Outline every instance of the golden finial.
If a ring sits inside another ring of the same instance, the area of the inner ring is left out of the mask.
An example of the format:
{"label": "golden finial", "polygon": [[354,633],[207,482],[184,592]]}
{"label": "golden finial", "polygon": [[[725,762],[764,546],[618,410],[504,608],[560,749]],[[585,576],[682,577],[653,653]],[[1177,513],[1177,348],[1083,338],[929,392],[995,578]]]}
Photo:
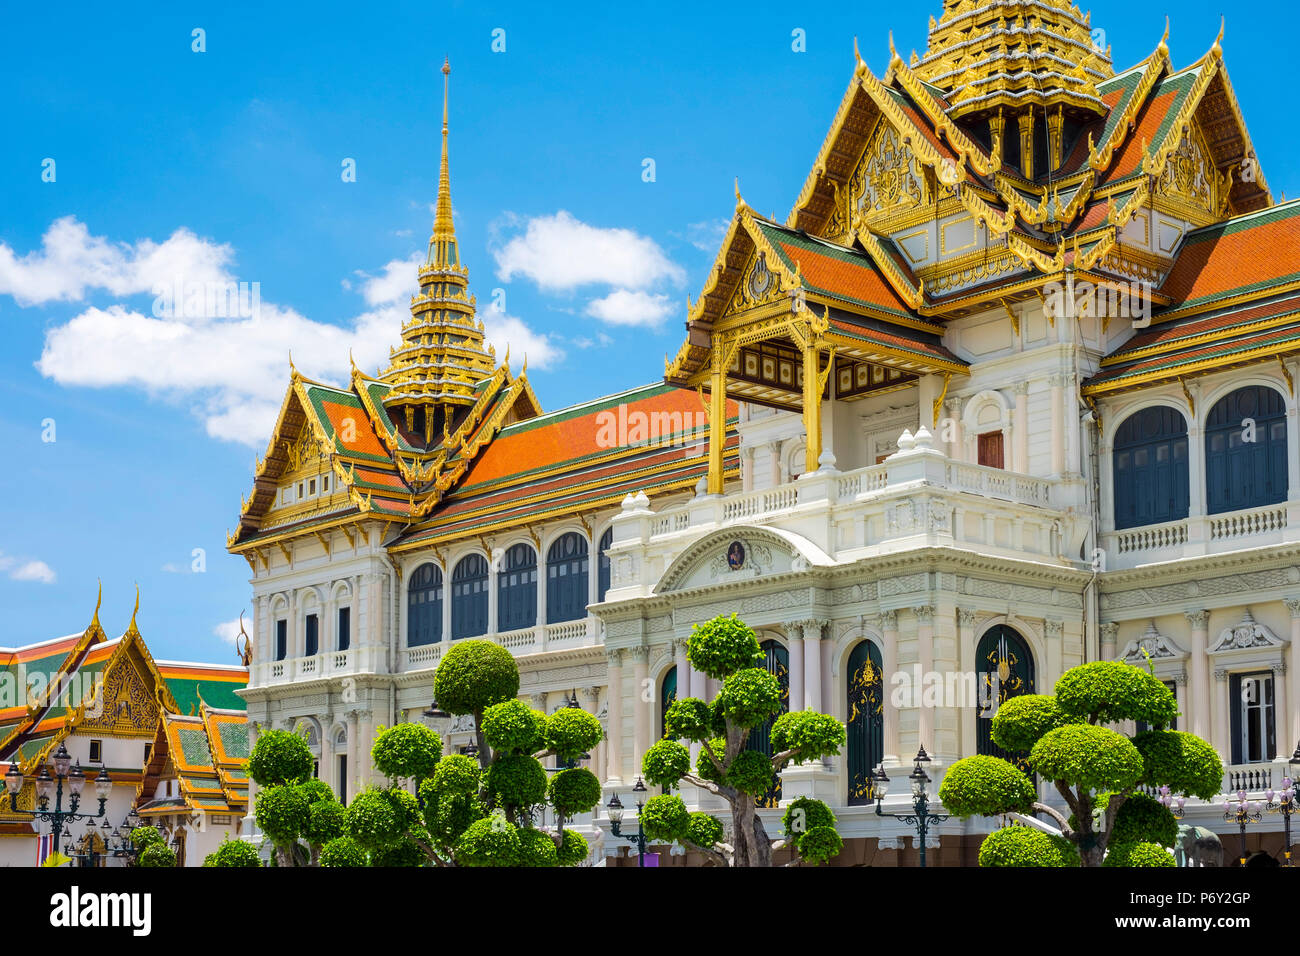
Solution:
{"label": "golden finial", "polygon": [[137,582],[136,589],[135,602],[128,631],[136,631],[136,616],[138,612],[140,600],[140,590]]}
{"label": "golden finial", "polygon": [[738,208],[742,205],[743,201],[739,187],[738,175],[734,181],[734,190]]}
{"label": "golden finial", "polygon": [[527,367],[527,354],[525,351],[521,371],[521,375],[526,373]]}
{"label": "golden finial", "polygon": [[510,346],[508,342],[503,363],[508,372],[509,367],[510,357]]}
{"label": "golden finial", "polygon": [[99,579],[98,584],[97,602],[92,617],[92,625],[98,623],[98,617],[102,601],[102,579]]}
{"label": "golden finial", "polygon": [[1168,48],[1167,44],[1170,34],[1170,20],[1169,16],[1166,16],[1166,23],[1164,33],[1157,48],[1168,53]]}
{"label": "golden finial", "polygon": [[291,350],[289,350],[288,356],[288,360],[291,371],[291,377],[295,379],[299,378],[300,374],[293,362]]}
{"label": "golden finial", "polygon": [[860,54],[857,35],[855,35],[853,39],[853,47],[855,63],[861,65],[863,61]]}
{"label": "golden finial", "polygon": [[1221,27],[1211,50],[1216,53],[1221,53],[1222,49],[1221,45],[1226,29],[1226,17],[1221,16]]}
{"label": "golden finial", "polygon": [[433,234],[430,241],[428,263],[445,268],[460,264],[455,242],[450,193],[448,147],[449,58],[445,58],[442,68],[444,79],[444,95],[440,173]]}

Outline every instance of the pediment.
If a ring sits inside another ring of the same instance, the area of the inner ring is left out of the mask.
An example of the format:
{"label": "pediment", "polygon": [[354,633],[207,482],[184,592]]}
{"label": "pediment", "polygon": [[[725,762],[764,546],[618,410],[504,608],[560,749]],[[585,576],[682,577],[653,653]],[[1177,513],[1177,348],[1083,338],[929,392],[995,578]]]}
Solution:
{"label": "pediment", "polygon": [[1125,662],[1137,666],[1145,666],[1149,655],[1151,661],[1157,663],[1184,659],[1189,655],[1170,638],[1160,633],[1153,620],[1142,635],[1126,644],[1120,656]]}
{"label": "pediment", "polygon": [[711,533],[688,548],[673,562],[656,587],[656,593],[676,592],[700,588],[735,585],[773,576],[807,570],[815,565],[830,564],[830,559],[820,554],[814,546],[787,532],[780,532],[770,529],[742,526]]}
{"label": "pediment", "polygon": [[1209,654],[1221,654],[1241,651],[1280,650],[1286,645],[1272,630],[1256,621],[1250,611],[1246,609],[1243,620],[1237,625],[1224,629],[1209,650]]}

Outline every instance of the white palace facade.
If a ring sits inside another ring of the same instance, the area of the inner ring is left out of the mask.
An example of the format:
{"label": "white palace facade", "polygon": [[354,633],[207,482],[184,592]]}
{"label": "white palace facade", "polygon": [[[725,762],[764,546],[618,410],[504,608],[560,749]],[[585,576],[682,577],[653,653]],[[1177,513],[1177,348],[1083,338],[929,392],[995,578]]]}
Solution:
{"label": "white palace facade", "polygon": [[[1210,739],[1224,759],[1224,793],[1277,789],[1300,742],[1300,422],[1295,384],[1300,344],[1300,204],[1272,201],[1217,43],[1191,66],[1174,67],[1164,37],[1147,59],[1122,72],[1092,42],[1089,18],[1063,0],[946,1],[924,55],[894,53],[882,78],[856,59],[847,91],[785,223],[760,217],[742,199],[664,381],[547,414],[526,379],[486,347],[452,225],[445,124],[437,216],[417,295],[388,368],[335,387],[293,374],[277,426],[229,544],[252,568],[255,647],[245,699],[251,729],[305,727],[322,776],[346,799],[374,778],[369,749],[378,726],[425,719],[440,656],[458,639],[483,636],[512,650],[521,666],[521,697],[550,713],[575,696],[608,730],[589,766],[625,804],[669,699],[717,691],[684,656],[693,624],[734,611],[756,630],[794,708],[823,709],[847,723],[850,743],[840,757],[788,769],[764,811],[774,832],[781,802],[806,793],[830,803],[847,846],[837,865],[900,865],[914,858],[913,829],[876,815],[868,775],[879,763],[903,777],[924,745],[935,781],[960,756],[992,752],[985,694],[1049,693],[1063,670],[1090,660],[1123,658],[1154,669],[1177,693],[1180,728]],[[933,831],[931,862],[972,865],[980,838],[997,820],[952,820]],[[1218,802],[1188,801],[1185,822],[1237,839]],[[585,821],[598,860],[627,853],[601,815]],[[1281,818],[1267,814],[1248,833],[1251,848],[1279,855]],[[450,750],[471,743],[466,720],[433,721]],[[687,803],[709,809],[709,795],[687,791]]]}

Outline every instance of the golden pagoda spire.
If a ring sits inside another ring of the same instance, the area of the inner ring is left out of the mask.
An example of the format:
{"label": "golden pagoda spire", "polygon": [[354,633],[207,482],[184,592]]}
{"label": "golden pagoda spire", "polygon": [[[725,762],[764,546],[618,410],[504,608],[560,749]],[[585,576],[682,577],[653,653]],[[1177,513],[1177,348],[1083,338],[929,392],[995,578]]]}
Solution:
{"label": "golden pagoda spire", "polygon": [[429,247],[428,264],[444,267],[459,265],[458,253],[453,222],[450,189],[448,147],[448,100],[450,67],[448,57],[441,68],[444,78],[444,93],[440,173],[434,225]]}

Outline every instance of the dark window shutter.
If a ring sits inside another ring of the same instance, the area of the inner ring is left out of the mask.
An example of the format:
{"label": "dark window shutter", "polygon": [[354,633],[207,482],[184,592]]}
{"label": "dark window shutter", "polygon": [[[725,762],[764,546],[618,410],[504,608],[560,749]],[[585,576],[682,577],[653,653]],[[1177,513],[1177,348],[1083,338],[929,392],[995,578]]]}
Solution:
{"label": "dark window shutter", "polygon": [[1230,722],[1231,756],[1232,763],[1237,764],[1243,762],[1241,739],[1242,733],[1242,723],[1244,703],[1242,699],[1242,683],[1240,675],[1234,674],[1229,676],[1229,702]]}

